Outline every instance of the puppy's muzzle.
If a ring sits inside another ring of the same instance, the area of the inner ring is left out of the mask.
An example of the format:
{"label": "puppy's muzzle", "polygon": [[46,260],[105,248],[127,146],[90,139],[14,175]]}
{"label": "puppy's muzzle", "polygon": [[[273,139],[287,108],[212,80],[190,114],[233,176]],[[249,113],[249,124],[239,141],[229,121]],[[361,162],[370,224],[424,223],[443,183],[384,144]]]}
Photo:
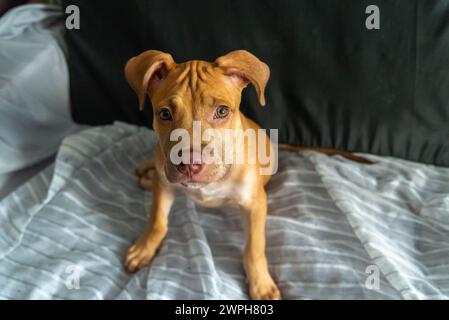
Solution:
{"label": "puppy's muzzle", "polygon": [[[195,152],[189,152],[187,158],[178,165],[176,167],[177,171],[187,178],[191,179],[198,175],[202,172],[205,167],[205,165],[202,158],[201,153]],[[185,158],[187,157],[182,157]]]}

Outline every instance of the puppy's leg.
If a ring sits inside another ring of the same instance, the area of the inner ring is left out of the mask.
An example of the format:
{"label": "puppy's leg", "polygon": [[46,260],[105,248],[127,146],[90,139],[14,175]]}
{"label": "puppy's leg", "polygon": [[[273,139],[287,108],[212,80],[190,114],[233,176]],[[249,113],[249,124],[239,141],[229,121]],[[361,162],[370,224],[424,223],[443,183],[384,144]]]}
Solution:
{"label": "puppy's leg", "polygon": [[151,191],[153,188],[153,176],[155,169],[155,161],[153,160],[145,160],[136,167],[136,174],[137,174],[139,178],[138,183],[139,187],[145,190]]}
{"label": "puppy's leg", "polygon": [[154,173],[153,188],[153,200],[149,215],[149,219],[146,225],[143,233],[129,249],[124,263],[126,268],[130,272],[135,272],[149,263],[155,254],[167,232],[168,224],[168,215],[174,199],[174,195],[172,191],[165,188],[160,184],[156,173]]}
{"label": "puppy's leg", "polygon": [[247,276],[249,284],[250,298],[258,300],[263,300],[280,299],[281,295],[268,270],[267,259],[265,253],[265,226],[267,211],[267,194],[262,186],[258,193],[249,206],[243,206],[242,210],[245,218],[246,244],[244,255],[244,266]]}

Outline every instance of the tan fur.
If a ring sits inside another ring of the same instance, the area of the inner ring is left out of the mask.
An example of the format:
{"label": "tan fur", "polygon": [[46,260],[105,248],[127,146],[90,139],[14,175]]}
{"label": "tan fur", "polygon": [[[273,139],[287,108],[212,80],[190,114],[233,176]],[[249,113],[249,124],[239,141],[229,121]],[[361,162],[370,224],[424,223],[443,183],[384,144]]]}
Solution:
{"label": "tan fur", "polygon": [[[250,296],[254,299],[280,299],[280,293],[269,273],[265,250],[265,223],[267,211],[267,197],[264,187],[270,176],[259,176],[259,164],[232,165],[230,169],[220,166],[212,170],[204,187],[192,189],[169,181],[168,176],[172,176],[174,171],[168,160],[170,150],[174,143],[169,140],[170,132],[176,128],[183,128],[192,131],[192,120],[201,121],[202,129],[212,128],[217,129],[233,128],[237,129],[260,128],[254,122],[248,119],[239,111],[241,92],[250,81],[255,87],[261,104],[265,104],[264,92],[269,76],[269,67],[246,51],[235,51],[218,59],[213,63],[202,61],[191,61],[179,64],[174,63],[170,55],[157,51],[150,50],[130,60],[125,67],[125,73],[128,81],[139,97],[139,103],[142,108],[146,94],[150,97],[154,112],[153,127],[159,138],[156,148],[154,161],[146,161],[137,167],[137,172],[141,178],[139,182],[142,187],[153,191],[153,200],[149,215],[149,220],[144,232],[129,250],[125,262],[126,267],[131,273],[148,264],[154,256],[167,231],[167,219],[173,200],[175,191],[182,191],[201,205],[212,207],[226,205],[233,205],[241,208],[246,228],[246,246],[243,260],[248,279]],[[225,105],[231,107],[232,113],[227,120],[218,124],[210,119],[217,105]],[[160,121],[157,115],[159,109],[167,106],[176,109],[176,117],[168,124]]]}

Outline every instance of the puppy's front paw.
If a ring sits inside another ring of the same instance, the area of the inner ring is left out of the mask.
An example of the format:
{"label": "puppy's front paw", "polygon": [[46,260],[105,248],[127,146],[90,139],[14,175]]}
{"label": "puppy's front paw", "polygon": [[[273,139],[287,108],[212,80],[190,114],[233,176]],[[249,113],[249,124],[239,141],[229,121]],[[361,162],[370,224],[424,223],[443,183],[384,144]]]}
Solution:
{"label": "puppy's front paw", "polygon": [[135,272],[147,265],[151,260],[154,256],[155,250],[150,247],[146,242],[139,238],[136,243],[129,248],[127,254],[124,264],[128,272]]}
{"label": "puppy's front paw", "polygon": [[251,280],[249,284],[250,294],[251,299],[256,300],[280,300],[281,296],[280,292],[273,280],[269,277],[268,279],[252,281]]}

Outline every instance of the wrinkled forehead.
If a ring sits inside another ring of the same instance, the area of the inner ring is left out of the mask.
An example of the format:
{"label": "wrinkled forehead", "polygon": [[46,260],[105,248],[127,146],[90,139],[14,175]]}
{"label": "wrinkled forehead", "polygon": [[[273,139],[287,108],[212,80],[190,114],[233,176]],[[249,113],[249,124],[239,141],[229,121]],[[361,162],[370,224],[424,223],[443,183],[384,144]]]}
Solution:
{"label": "wrinkled forehead", "polygon": [[179,64],[169,72],[164,82],[153,96],[153,102],[160,104],[169,103],[175,99],[181,99],[185,103],[193,103],[210,104],[217,100],[224,102],[228,102],[232,104],[238,104],[240,100],[240,92],[224,74],[222,70],[211,63],[204,61],[194,60]]}

